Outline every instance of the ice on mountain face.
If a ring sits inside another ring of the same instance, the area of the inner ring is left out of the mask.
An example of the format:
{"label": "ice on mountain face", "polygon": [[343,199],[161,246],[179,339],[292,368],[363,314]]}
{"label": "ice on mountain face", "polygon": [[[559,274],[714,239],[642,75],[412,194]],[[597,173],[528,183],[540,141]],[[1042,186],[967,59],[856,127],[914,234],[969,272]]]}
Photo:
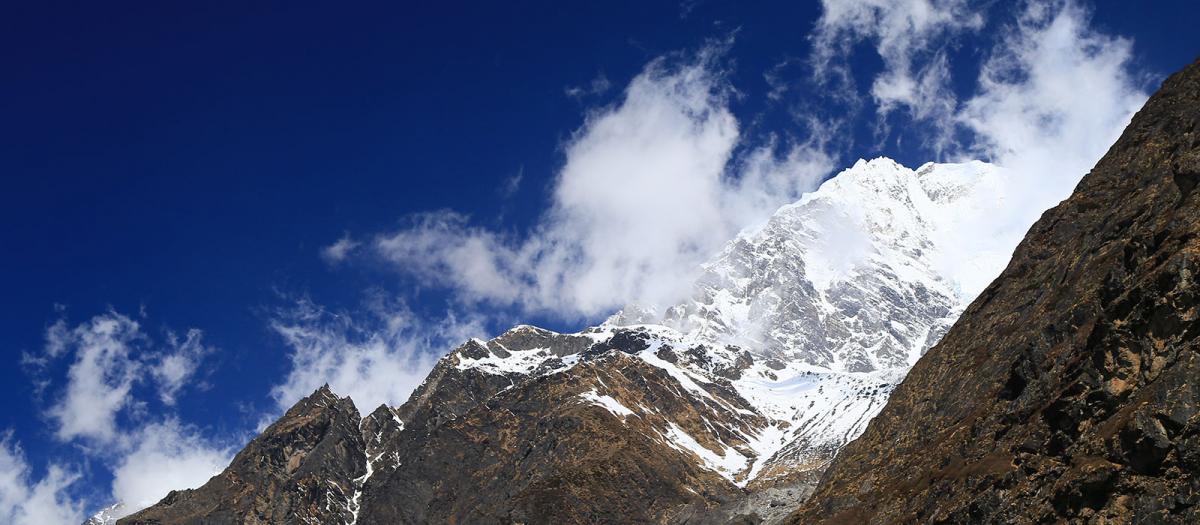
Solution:
{"label": "ice on mountain face", "polygon": [[726,446],[720,455],[703,446],[694,438],[674,423],[670,423],[662,435],[668,446],[685,453],[693,454],[701,460],[703,465],[707,468],[732,479],[740,472],[744,470],[748,459],[730,447]]}
{"label": "ice on mountain face", "polygon": [[714,343],[738,344],[759,355],[809,363],[837,371],[864,372],[910,366],[958,313],[1002,267],[1014,243],[1008,238],[976,234],[1003,199],[999,168],[986,163],[926,164],[918,173],[885,158],[858,162],[797,202],[780,208],[761,228],[741,234],[705,266],[691,298],[655,316],[636,306],[611,319],[614,324],[657,322]]}
{"label": "ice on mountain face", "polygon": [[633,411],[627,408],[611,396],[598,394],[594,389],[581,395],[582,398],[590,402],[607,410],[617,417],[623,417],[633,415]]}
{"label": "ice on mountain face", "polygon": [[[509,373],[528,374],[532,372],[549,357],[552,357],[546,349],[536,348],[527,350],[507,352],[507,355],[498,355],[494,353],[488,353],[481,357],[474,359],[468,356],[460,358],[459,369],[476,368],[500,374]],[[487,344],[476,340],[476,343],[482,345]]]}

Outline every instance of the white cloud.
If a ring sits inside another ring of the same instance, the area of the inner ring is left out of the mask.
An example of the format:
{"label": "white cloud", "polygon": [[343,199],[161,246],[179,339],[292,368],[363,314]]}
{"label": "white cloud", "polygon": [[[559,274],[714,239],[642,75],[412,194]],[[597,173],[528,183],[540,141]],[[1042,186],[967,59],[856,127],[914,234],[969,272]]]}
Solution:
{"label": "white cloud", "polygon": [[[956,115],[956,123],[973,132],[973,141],[964,155],[982,157],[1006,168],[1005,194],[1009,197],[1000,213],[958,219],[949,232],[952,237],[946,241],[962,247],[957,258],[940,260],[945,269],[962,277],[972,295],[982,290],[1003,268],[1016,245],[1043,212],[1067,197],[1118,137],[1148,96],[1131,70],[1131,42],[1098,33],[1090,27],[1087,13],[1073,2],[1032,2],[1002,37],[981,69],[978,92],[964,103]],[[980,266],[970,247],[986,244],[1005,248],[990,264]],[[1079,92],[1086,85],[1086,95]]]}
{"label": "white cloud", "polygon": [[82,522],[84,518],[82,504],[69,496],[68,488],[78,480],[78,475],[52,463],[44,476],[37,480],[33,481],[31,470],[19,445],[12,441],[11,435],[6,435],[0,442],[0,522],[14,525],[75,524]]}
{"label": "white cloud", "polygon": [[[188,330],[182,342],[173,332],[167,331],[165,345],[157,348],[135,320],[110,310],[72,328],[62,319],[47,328],[45,349],[41,356],[26,356],[26,361],[35,364],[39,376],[44,375],[48,361],[64,357],[73,358],[67,370],[66,383],[46,413],[55,425],[55,435],[59,440],[66,441],[83,438],[94,444],[104,445],[112,443],[122,436],[117,432],[120,414],[134,408],[141,408],[144,403],[135,399],[134,390],[138,385],[147,384],[157,389],[160,401],[166,405],[173,405],[179,392],[192,381],[204,357],[213,351],[202,344],[202,331],[195,329]],[[47,377],[34,377],[42,389],[55,383]]]}
{"label": "white cloud", "polygon": [[168,419],[163,422],[148,424],[137,430],[127,451],[117,462],[113,471],[112,498],[124,503],[123,514],[130,514],[156,503],[170,491],[199,487],[224,469],[232,458],[232,450],[227,447],[217,447],[174,419]]}
{"label": "white cloud", "polygon": [[484,297],[497,302],[510,303],[518,300],[521,286],[518,273],[527,256],[512,248],[496,233],[469,225],[469,217],[448,210],[411,216],[411,226],[393,233],[377,237],[373,243],[373,248],[388,260],[426,282],[451,286],[472,297]]}
{"label": "white cloud", "polygon": [[451,314],[442,319],[422,323],[404,305],[375,303],[357,320],[348,315],[329,313],[307,300],[300,300],[292,310],[281,313],[271,326],[292,349],[291,370],[286,378],[271,391],[281,412],[326,383],[340,395],[349,395],[361,412],[368,413],[381,404],[400,405],[424,379],[436,360],[448,348],[485,332],[475,320],[459,318]]}
{"label": "white cloud", "polygon": [[568,318],[603,315],[630,302],[648,305],[667,305],[687,294],[698,266],[738,231],[759,224],[779,206],[792,201],[815,186],[832,166],[817,142],[790,144],[783,154],[775,143],[735,157],[735,149],[741,144],[737,121],[727,107],[731,92],[719,63],[722,51],[719,45],[705,49],[692,61],[680,64],[664,59],[653,61],[629,84],[620,103],[594,111],[565,147],[566,163],[554,181],[551,206],[530,235],[520,240],[471,225],[467,217],[451,211],[418,216],[411,227],[376,237],[371,248],[398,268],[426,282],[452,288],[463,303],[489,303]]}
{"label": "white cloud", "polygon": [[[215,350],[203,345],[201,330],[189,329],[182,340],[168,330],[163,345],[155,345],[135,320],[111,310],[71,328],[63,319],[47,328],[43,354],[26,357],[43,376],[48,369],[47,364],[54,359],[71,358],[64,383],[47,413],[59,440],[77,442],[85,456],[97,459],[104,465],[113,465],[112,498],[125,503],[124,512],[131,513],[160,500],[169,490],[196,487],[224,468],[231,456],[229,447],[216,446],[172,417],[163,415],[151,416],[147,402],[138,399],[138,386],[153,388],[164,408],[171,408],[180,392],[192,383],[204,357]],[[44,480],[22,492],[22,482],[28,485],[18,449],[9,446],[6,440],[0,454],[0,478],[0,514],[33,511],[17,509],[3,501],[10,494],[26,494],[48,512],[70,512],[74,523],[81,505],[70,502],[71,508],[51,504],[65,501],[60,493],[77,478],[54,466]],[[41,513],[32,523],[59,523],[63,521]],[[45,376],[38,381],[49,389],[57,382]]]}
{"label": "white cloud", "polygon": [[213,349],[206,347],[202,344],[203,333],[197,329],[189,329],[183,341],[179,341],[175,333],[168,333],[167,337],[168,349],[154,359],[150,367],[150,373],[157,382],[160,399],[165,405],[174,405],[177,394],[195,375],[202,360],[206,355],[212,353]]}
{"label": "white cloud", "polygon": [[322,258],[330,264],[336,264],[345,260],[350,253],[357,249],[360,243],[350,238],[349,235],[344,235],[334,243],[322,249],[321,254]]}
{"label": "white cloud", "polygon": [[1038,213],[1068,196],[1078,181],[1107,150],[1149,96],[1131,72],[1131,41],[1100,34],[1089,27],[1088,13],[1072,2],[1031,2],[1014,26],[1008,30],[984,65],[979,78],[980,91],[965,103],[956,119],[975,134],[974,153],[988,157],[1012,171],[1028,200],[1013,204],[1026,208],[1023,214]]}
{"label": "white cloud", "polygon": [[132,346],[142,337],[138,323],[120,314],[112,312],[97,317],[68,331],[58,323],[47,331],[47,356],[57,356],[72,351],[75,358],[68,370],[67,386],[61,397],[48,411],[57,426],[56,437],[65,441],[81,437],[89,438],[101,443],[111,442],[117,435],[115,431],[117,414],[128,405],[131,399],[130,392],[141,368],[141,363],[131,357]]}

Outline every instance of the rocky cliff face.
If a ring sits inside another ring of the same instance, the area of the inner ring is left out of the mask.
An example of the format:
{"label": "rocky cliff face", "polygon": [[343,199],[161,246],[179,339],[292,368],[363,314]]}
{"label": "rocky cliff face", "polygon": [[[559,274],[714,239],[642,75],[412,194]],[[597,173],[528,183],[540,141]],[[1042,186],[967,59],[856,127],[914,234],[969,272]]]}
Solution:
{"label": "rocky cliff face", "polygon": [[1065,202],[1045,213],[1029,232],[1006,269],[963,314],[946,336],[913,369],[863,435],[840,453],[814,496],[791,521],[803,523],[1200,523],[1200,328],[1198,306],[1200,255],[1200,152],[1200,64],[1194,64],[1167,80],[1134,119],[1123,135]]}

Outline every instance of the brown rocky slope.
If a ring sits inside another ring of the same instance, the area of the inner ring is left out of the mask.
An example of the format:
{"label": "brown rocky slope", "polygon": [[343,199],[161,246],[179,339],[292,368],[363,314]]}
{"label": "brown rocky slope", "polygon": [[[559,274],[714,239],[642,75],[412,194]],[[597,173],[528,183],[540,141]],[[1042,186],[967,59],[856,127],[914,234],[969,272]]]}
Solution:
{"label": "brown rocky slope", "polygon": [[1007,268],[966,311],[941,342],[919,361],[863,435],[841,451],[813,496],[790,520],[802,523],[1200,523],[1200,327],[1197,296],[1200,261],[1200,141],[1200,66],[1199,62],[1170,77],[1133,120],[1119,140],[1065,201],[1042,216],[1015,252]]}

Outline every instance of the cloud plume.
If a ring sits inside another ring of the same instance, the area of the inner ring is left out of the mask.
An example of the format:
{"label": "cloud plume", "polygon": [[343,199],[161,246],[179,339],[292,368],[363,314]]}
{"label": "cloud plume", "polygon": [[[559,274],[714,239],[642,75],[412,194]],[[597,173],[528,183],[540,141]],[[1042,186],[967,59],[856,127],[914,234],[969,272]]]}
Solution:
{"label": "cloud plume", "polygon": [[472,337],[484,335],[486,331],[476,319],[458,317],[451,313],[440,319],[424,321],[401,303],[374,302],[357,316],[328,311],[307,299],[301,299],[273,319],[272,328],[291,349],[291,369],[288,375],[272,389],[272,394],[280,413],[327,382],[338,395],[350,395],[360,412],[368,413],[381,404],[399,405],[404,402],[433,366],[436,356]]}
{"label": "cloud plume", "polygon": [[818,142],[777,141],[751,148],[741,142],[738,123],[728,106],[732,92],[721,67],[722,48],[709,46],[688,60],[662,58],[652,62],[629,84],[618,104],[592,111],[564,148],[566,163],[555,179],[550,207],[530,234],[519,238],[471,225],[469,217],[450,210],[415,216],[410,227],[376,236],[370,244],[375,254],[417,280],[450,288],[460,303],[514,307],[525,313],[547,313],[563,319],[593,318],[630,303],[665,306],[687,294],[700,264],[740,230],[760,224],[773,210],[810,190],[831,170],[832,162]]}

